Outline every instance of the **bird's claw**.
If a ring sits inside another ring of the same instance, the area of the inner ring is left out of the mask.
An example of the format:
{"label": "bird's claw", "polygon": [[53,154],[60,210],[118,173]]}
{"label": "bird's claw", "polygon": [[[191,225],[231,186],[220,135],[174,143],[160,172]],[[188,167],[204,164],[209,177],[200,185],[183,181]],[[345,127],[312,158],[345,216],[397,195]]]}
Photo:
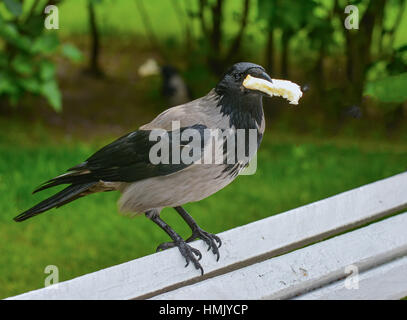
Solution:
{"label": "bird's claw", "polygon": [[208,251],[212,249],[213,255],[214,253],[217,257],[217,261],[219,261],[220,256],[219,249],[217,249],[221,247],[222,243],[221,239],[217,236],[213,234],[209,233],[205,231],[200,228],[198,228],[194,230],[192,235],[185,241],[189,242],[194,240],[198,238],[204,241],[208,246]]}
{"label": "bird's claw", "polygon": [[183,240],[179,240],[179,241],[170,242],[166,242],[161,244],[158,246],[156,251],[164,250],[175,247],[178,247],[179,251],[180,251],[182,256],[186,259],[186,263],[185,267],[186,267],[192,262],[196,269],[201,271],[202,276],[204,272],[202,267],[198,261],[202,260],[202,255],[200,251],[199,250],[194,248],[189,245]]}
{"label": "bird's claw", "polygon": [[174,242],[163,242],[165,243],[161,243],[156,249],[156,253],[157,252],[168,249],[172,248],[176,246]]}
{"label": "bird's claw", "polygon": [[[174,244],[178,247],[182,255],[186,260],[187,264],[186,262],[185,268],[186,267],[188,266],[191,261],[196,269],[201,271],[202,276],[204,272],[202,267],[198,261],[202,258],[202,255],[199,250],[196,249],[187,244],[184,240],[180,240],[182,241],[178,241]],[[195,254],[198,258],[194,257]]]}

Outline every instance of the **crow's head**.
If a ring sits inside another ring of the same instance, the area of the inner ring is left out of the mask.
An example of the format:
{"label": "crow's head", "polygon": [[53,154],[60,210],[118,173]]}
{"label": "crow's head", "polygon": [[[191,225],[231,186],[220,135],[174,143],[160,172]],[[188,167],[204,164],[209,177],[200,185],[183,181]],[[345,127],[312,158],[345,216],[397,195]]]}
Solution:
{"label": "crow's head", "polygon": [[[267,88],[268,83],[270,88],[272,84],[272,79],[266,72],[262,66],[253,63],[243,62],[234,64],[231,68],[228,69],[219,82],[216,87],[216,91],[220,94],[229,93],[235,95],[245,95],[249,94],[264,95],[269,95]],[[247,79],[251,80],[249,85]]]}
{"label": "crow's head", "polygon": [[287,99],[292,104],[297,104],[302,95],[301,88],[296,84],[289,81],[272,79],[266,72],[264,68],[256,64],[245,62],[241,62],[233,65],[223,76],[217,85],[215,89],[217,93],[223,96],[231,96],[235,98],[253,97],[256,96],[280,96]]}

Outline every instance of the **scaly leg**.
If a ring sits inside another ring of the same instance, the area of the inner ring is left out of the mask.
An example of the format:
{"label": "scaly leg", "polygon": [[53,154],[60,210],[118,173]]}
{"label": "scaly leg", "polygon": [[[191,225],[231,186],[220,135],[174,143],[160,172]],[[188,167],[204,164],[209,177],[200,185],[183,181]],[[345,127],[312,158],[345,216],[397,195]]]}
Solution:
{"label": "scaly leg", "polygon": [[[191,261],[194,264],[195,268],[200,270],[202,275],[204,272],[202,267],[198,261],[202,258],[200,251],[192,247],[185,242],[180,235],[179,235],[166,223],[160,218],[158,214],[156,214],[152,211],[147,211],[146,215],[149,219],[155,223],[169,235],[174,242],[170,242],[173,247],[177,246],[182,256],[186,259],[186,263],[185,267],[187,267]],[[194,256],[195,254],[198,258],[198,259]],[[157,251],[159,250],[157,247]]]}
{"label": "scaly leg", "polygon": [[[204,241],[208,244],[208,251],[212,249],[212,251],[217,257],[218,262],[220,255],[218,248],[222,245],[221,239],[217,236],[213,234],[207,232],[200,228],[194,220],[187,212],[187,211],[180,206],[174,208],[180,215],[187,224],[188,224],[192,231],[192,235],[185,242],[190,242],[198,238]],[[159,247],[158,245],[157,251],[167,249],[175,246],[172,242],[162,243]]]}

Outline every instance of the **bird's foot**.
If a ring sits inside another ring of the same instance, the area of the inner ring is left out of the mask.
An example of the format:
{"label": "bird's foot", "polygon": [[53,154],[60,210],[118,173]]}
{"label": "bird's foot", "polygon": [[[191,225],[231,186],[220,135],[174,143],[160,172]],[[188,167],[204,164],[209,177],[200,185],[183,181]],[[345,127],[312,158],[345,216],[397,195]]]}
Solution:
{"label": "bird's foot", "polygon": [[176,242],[163,242],[165,243],[161,243],[156,249],[156,253],[157,252],[168,249],[172,248],[176,246],[175,243]]}
{"label": "bird's foot", "polygon": [[200,239],[204,241],[208,246],[208,251],[212,249],[213,255],[214,253],[217,257],[217,261],[219,261],[220,256],[219,249],[217,248],[221,248],[222,242],[220,238],[214,234],[209,233],[205,231],[198,227],[193,230],[193,231],[192,235],[185,241],[189,242],[199,238]]}
{"label": "bird's foot", "polygon": [[192,262],[196,269],[201,271],[202,276],[204,272],[202,267],[199,262],[200,259],[201,261],[202,255],[199,250],[196,249],[187,244],[183,239],[172,242],[167,242],[160,244],[157,248],[157,252],[161,250],[170,249],[168,248],[178,247],[179,250],[182,256],[186,259],[186,263],[185,267],[187,267],[188,266],[190,262]]}

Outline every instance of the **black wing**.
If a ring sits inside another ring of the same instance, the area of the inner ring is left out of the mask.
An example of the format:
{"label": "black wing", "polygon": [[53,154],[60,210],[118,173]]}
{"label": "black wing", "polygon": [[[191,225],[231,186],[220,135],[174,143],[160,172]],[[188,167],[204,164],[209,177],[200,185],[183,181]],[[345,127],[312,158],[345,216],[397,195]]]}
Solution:
{"label": "black wing", "polygon": [[[150,141],[151,130],[139,130],[128,134],[120,138],[96,152],[84,162],[69,169],[67,174],[55,178],[48,181],[33,192],[37,192],[57,185],[74,183],[79,184],[101,181],[112,182],[133,182],[152,177],[163,176],[171,174],[186,168],[190,165],[182,162],[178,164],[172,164],[171,162],[174,131],[168,131],[166,135],[160,139],[168,139],[170,163],[163,163],[153,164],[149,158],[150,150],[158,141]],[[204,144],[204,130],[206,126],[200,124],[189,127],[184,127],[177,131],[181,134],[186,129],[194,129],[199,131],[201,138],[201,147],[203,150]]]}

